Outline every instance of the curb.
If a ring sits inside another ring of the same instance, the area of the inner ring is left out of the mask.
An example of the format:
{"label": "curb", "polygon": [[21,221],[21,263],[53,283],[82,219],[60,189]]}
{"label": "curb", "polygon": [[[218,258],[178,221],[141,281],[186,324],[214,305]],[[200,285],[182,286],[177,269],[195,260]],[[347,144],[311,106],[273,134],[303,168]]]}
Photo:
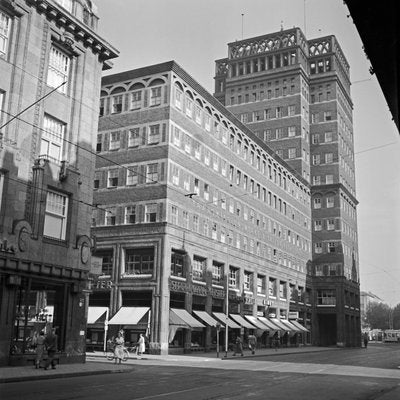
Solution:
{"label": "curb", "polygon": [[76,377],[98,375],[106,374],[123,373],[130,372],[135,368],[128,368],[130,369],[125,368],[125,369],[112,370],[84,371],[68,373],[68,372],[63,373],[59,373],[51,375],[48,375],[24,376],[5,378],[0,378],[0,384],[9,383],[32,381],[44,380],[64,378],[71,377]]}

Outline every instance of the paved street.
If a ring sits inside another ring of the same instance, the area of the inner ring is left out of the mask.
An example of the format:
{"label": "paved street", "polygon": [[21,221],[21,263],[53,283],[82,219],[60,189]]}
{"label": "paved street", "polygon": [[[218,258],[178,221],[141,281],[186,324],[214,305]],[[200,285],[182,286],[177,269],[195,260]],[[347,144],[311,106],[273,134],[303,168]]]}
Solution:
{"label": "paved street", "polygon": [[[23,398],[60,400],[71,399],[89,399],[104,400],[132,399],[136,400],[153,399],[201,400],[210,399],[278,399],[309,400],[332,399],[398,400],[400,396],[400,369],[396,368],[400,357],[400,346],[371,345],[368,349],[350,349],[281,355],[282,354],[257,357],[231,358],[224,360],[207,357],[170,356],[163,358],[132,359],[125,363],[125,373],[116,366],[119,373],[37,381],[30,381],[0,385],[1,399],[11,400]],[[99,357],[96,364],[110,366],[103,357]],[[379,365],[374,365],[373,358],[376,358]]]}

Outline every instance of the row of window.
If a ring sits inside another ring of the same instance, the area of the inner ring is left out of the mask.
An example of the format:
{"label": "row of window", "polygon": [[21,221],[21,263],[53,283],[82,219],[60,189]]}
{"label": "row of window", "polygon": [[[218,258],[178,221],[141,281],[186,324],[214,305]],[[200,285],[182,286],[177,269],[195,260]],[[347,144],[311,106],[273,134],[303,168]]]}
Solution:
{"label": "row of window", "polygon": [[325,175],[318,175],[312,176],[312,185],[318,185],[333,184],[334,182],[334,175],[332,174],[327,174]]}
{"label": "row of window", "polygon": [[290,95],[294,95],[296,92],[296,88],[294,84],[289,86],[277,87],[273,90],[268,88],[264,93],[264,90],[254,91],[250,93],[246,93],[243,95],[239,94],[236,96],[230,96],[229,103],[226,105],[230,106],[253,102],[268,100],[275,98],[284,97]]}
{"label": "row of window", "polygon": [[166,133],[166,124],[156,123],[158,124],[152,124],[148,126],[136,126],[127,130],[119,131],[114,131],[107,133],[98,134],[97,139],[96,152],[106,151],[113,151],[121,149],[138,147],[144,145],[154,145],[165,141]]}
{"label": "row of window", "polygon": [[160,106],[162,103],[162,92],[166,96],[167,86],[163,85],[164,86],[157,86],[136,90],[126,93],[119,93],[108,97],[102,96],[100,100],[99,117],[110,114],[117,114],[128,111],[138,110],[143,108]]}
{"label": "row of window", "polygon": [[[275,170],[275,164],[268,154],[261,149],[255,147],[253,143],[230,130],[217,121],[212,122],[211,115],[206,111],[204,112],[196,102],[196,108],[200,114],[198,120],[195,113],[195,119],[199,125],[204,126],[205,131],[213,134],[214,137],[228,147],[234,152],[240,155],[261,173],[265,173],[267,162],[271,165],[274,164]],[[175,85],[175,107],[179,110],[186,113],[184,114],[193,120],[193,110],[190,108],[183,109],[185,99],[185,105],[194,103],[187,95],[184,100],[182,90]],[[178,146],[181,146],[181,134],[182,130],[177,126],[172,126],[173,131],[170,138],[171,142]],[[295,188],[298,184],[293,182],[292,193],[296,193],[297,199],[299,195]],[[287,187],[289,187],[289,181],[293,180],[289,175],[287,178],[288,183]],[[202,146],[196,144],[193,146]],[[306,187],[301,189],[306,190]],[[290,189],[287,189],[290,194]],[[286,183],[286,176],[284,180]],[[201,117],[203,114],[203,120]]]}
{"label": "row of window", "polygon": [[[241,184],[244,188],[260,199],[262,198],[262,191],[265,192],[265,188],[261,190],[261,186],[242,172],[238,170],[232,165],[228,165],[226,161],[203,145],[198,141],[192,138],[180,128],[176,125],[172,125],[173,130],[170,141],[183,151],[189,154],[199,161],[203,161],[206,166],[210,167],[216,172],[220,173],[231,181],[237,180],[239,176],[243,176],[243,182]],[[239,139],[235,140],[234,135],[231,134],[228,145],[231,150],[255,167],[260,172],[273,182],[289,193],[298,200],[306,205],[310,204],[309,196],[306,194],[295,184],[275,167],[269,158],[268,162],[253,151],[244,143]]]}
{"label": "row of window", "polygon": [[[206,218],[201,218],[196,214],[192,214],[187,211],[179,209],[177,206],[171,205],[169,222],[195,232],[243,250],[269,259],[294,269],[302,269],[298,260],[255,239],[255,237],[259,238],[264,241],[277,244],[276,237],[282,241],[280,245],[289,251],[291,251],[289,244],[295,246],[303,251],[307,252],[311,251],[311,245],[310,241],[293,232],[289,229],[284,228],[277,222],[263,216],[261,227],[259,216],[257,216],[257,226],[264,229],[253,232],[249,240],[248,236],[240,234]],[[250,219],[255,222],[254,214],[250,214]]]}

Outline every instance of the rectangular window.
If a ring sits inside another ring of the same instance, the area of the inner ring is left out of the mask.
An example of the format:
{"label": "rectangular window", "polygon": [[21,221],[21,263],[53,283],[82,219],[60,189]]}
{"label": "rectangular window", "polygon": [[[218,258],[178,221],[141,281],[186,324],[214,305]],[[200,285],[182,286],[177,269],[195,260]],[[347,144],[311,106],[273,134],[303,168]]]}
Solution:
{"label": "rectangular window", "polygon": [[296,158],[296,148],[289,148],[288,151],[288,158],[291,159]]}
{"label": "rectangular window", "polygon": [[315,199],[314,197],[314,209],[320,209],[321,207],[321,199],[320,197],[316,197]]}
{"label": "rectangular window", "polygon": [[332,196],[330,196],[326,198],[326,207],[329,208],[333,208],[334,206],[334,197]]}
{"label": "rectangular window", "polygon": [[158,87],[151,88],[150,95],[150,106],[156,106],[161,104],[161,87],[162,86]]}
{"label": "rectangular window", "polygon": [[202,120],[201,116],[202,118],[202,109],[198,106],[196,104],[195,109],[195,120],[197,124],[201,125]]}
{"label": "rectangular window", "polygon": [[318,154],[314,154],[312,157],[313,166],[314,165],[319,165],[320,163],[320,155]]}
{"label": "rectangular window", "polygon": [[48,191],[46,199],[46,205],[43,235],[49,237],[54,238],[60,240],[66,240],[67,213],[68,215],[68,197],[62,194],[54,192]]}
{"label": "rectangular window", "polygon": [[316,243],[315,244],[315,253],[320,254],[322,253],[322,243],[320,242]]}
{"label": "rectangular window", "polygon": [[328,219],[327,224],[327,230],[334,230],[335,228],[335,219]]}
{"label": "rectangular window", "polygon": [[119,170],[117,169],[113,169],[108,171],[108,178],[107,183],[108,181],[107,187],[116,187],[118,186],[118,182]]}
{"label": "rectangular window", "polygon": [[193,215],[193,228],[194,232],[199,232],[199,216],[197,215]]}
{"label": "rectangular window", "polygon": [[108,208],[105,212],[105,225],[108,226],[112,226],[116,225],[116,212],[115,208]]}
{"label": "rectangular window", "polygon": [[320,220],[315,220],[314,225],[314,230],[317,231],[321,231],[322,229],[322,221]]}
{"label": "rectangular window", "polygon": [[140,145],[140,128],[134,128],[129,130],[128,139],[128,147],[135,147]]}
{"label": "rectangular window", "polygon": [[110,135],[110,145],[109,149],[111,150],[115,150],[120,148],[120,132],[111,132]]}
{"label": "rectangular window", "polygon": [[113,114],[122,112],[123,97],[122,95],[112,96],[112,112]]}
{"label": "rectangular window", "polygon": [[154,183],[158,181],[158,164],[156,163],[151,164],[147,165],[146,170],[146,183]]}
{"label": "rectangular window", "polygon": [[175,88],[175,105],[180,111],[182,108],[182,103],[183,95],[182,91],[181,91],[177,88]]}
{"label": "rectangular window", "polygon": [[216,261],[213,261],[212,266],[212,283],[215,284],[220,284],[222,283],[223,271],[223,264],[220,263]]}
{"label": "rectangular window", "polygon": [[313,176],[313,185],[320,185],[321,183],[321,176]]}
{"label": "rectangular window", "polygon": [[280,281],[279,286],[279,295],[280,299],[287,299],[287,286],[286,282]]}
{"label": "rectangular window", "polygon": [[201,146],[199,142],[195,141],[193,141],[194,151],[195,158],[199,160],[201,159]]}
{"label": "rectangular window", "polygon": [[325,142],[327,143],[332,142],[333,138],[333,133],[331,132],[325,132]]}
{"label": "rectangular window", "polygon": [[175,206],[171,206],[171,220],[172,224],[178,225],[178,208]]}
{"label": "rectangular window", "polygon": [[142,100],[142,91],[139,90],[131,93],[131,110],[139,109],[141,108]]}
{"label": "rectangular window", "polygon": [[182,253],[180,252],[172,250],[171,257],[171,274],[172,276],[183,277],[185,276],[184,261],[184,257]]}
{"label": "rectangular window", "polygon": [[325,163],[328,164],[333,163],[333,153],[326,153],[325,156]]}
{"label": "rectangular window", "polygon": [[[52,46],[50,50],[48,70],[47,77],[47,84],[53,88],[60,87],[56,90],[62,93],[67,93],[68,86],[68,82],[70,66],[70,58],[56,47]],[[0,24],[0,39],[2,30]],[[60,86],[63,82],[67,83],[61,86]],[[1,44],[1,38],[0,40],[0,46]]]}
{"label": "rectangular window", "polygon": [[229,268],[229,287],[234,288],[238,288],[239,286],[239,269],[231,266]]}
{"label": "rectangular window", "polygon": [[331,253],[335,253],[336,250],[334,249],[336,249],[335,242],[328,242],[328,252]]}
{"label": "rectangular window", "polygon": [[191,118],[192,118],[193,108],[193,101],[191,99],[187,98],[186,99],[186,109],[185,111],[187,116]]}
{"label": "rectangular window", "polygon": [[103,251],[95,253],[95,256],[100,257],[102,260],[102,266],[101,275],[106,276],[110,276],[112,275],[113,263],[113,251],[111,250],[103,250]]}
{"label": "rectangular window", "polygon": [[266,289],[265,284],[266,280],[265,276],[257,275],[257,294],[261,295],[265,295],[265,291]]}
{"label": "rectangular window", "polygon": [[282,118],[282,107],[278,106],[277,108],[276,106],[276,118]]}
{"label": "rectangular window", "polygon": [[292,137],[296,136],[296,126],[289,126],[288,129],[288,137]]}
{"label": "rectangular window", "polygon": [[205,279],[206,264],[207,260],[204,258],[194,255],[193,258],[193,269],[192,271],[193,275],[193,279],[201,281]]}
{"label": "rectangular window", "polygon": [[268,288],[269,296],[272,297],[276,297],[277,293],[277,280],[274,278],[269,278],[269,284]]}
{"label": "rectangular window", "polygon": [[189,229],[189,213],[187,211],[183,211],[182,215],[183,225],[184,228]]}
{"label": "rectangular window", "polygon": [[148,139],[148,144],[150,145],[159,143],[160,139],[160,125],[150,125],[150,129]]}
{"label": "rectangular window", "polygon": [[328,121],[332,120],[332,113],[330,111],[326,111],[325,113],[324,111],[324,121]]}
{"label": "rectangular window", "polygon": [[191,149],[191,144],[192,140],[191,137],[185,134],[184,135],[184,148],[185,152],[189,153],[190,155]]}
{"label": "rectangular window", "polygon": [[125,207],[125,224],[135,224],[136,222],[136,206],[129,206]]}
{"label": "rectangular window", "polygon": [[157,220],[157,204],[155,203],[151,203],[153,204],[146,204],[145,209],[145,222],[147,223],[156,222]]}
{"label": "rectangular window", "polygon": [[332,290],[326,289],[324,290],[317,290],[317,305],[320,306],[335,306],[336,304],[336,295],[335,290]]}
{"label": "rectangular window", "polygon": [[99,109],[99,117],[104,116],[105,106],[105,98],[101,98],[100,100]]}
{"label": "rectangular window", "polygon": [[253,273],[246,271],[244,273],[244,290],[251,291],[252,293],[253,289]]}
{"label": "rectangular window", "polygon": [[313,134],[312,137],[312,143],[315,144],[319,144],[320,142],[320,135],[318,134]]}
{"label": "rectangular window", "polygon": [[333,176],[332,174],[328,174],[327,176],[326,174],[326,184],[333,184]]}
{"label": "rectangular window", "polygon": [[65,124],[45,114],[43,122],[43,128],[41,140],[40,157],[44,157],[56,162],[62,161],[62,157],[63,143],[65,134],[66,126]]}
{"label": "rectangular window", "polygon": [[126,185],[137,185],[138,183],[138,167],[136,166],[129,166],[127,172]]}
{"label": "rectangular window", "polygon": [[128,274],[135,275],[152,274],[154,269],[154,247],[150,247],[146,248],[128,249],[126,250],[125,273]]}
{"label": "rectangular window", "polygon": [[2,57],[6,56],[7,52],[9,39],[10,35],[11,21],[10,17],[8,16],[4,13],[0,11],[0,57]]}

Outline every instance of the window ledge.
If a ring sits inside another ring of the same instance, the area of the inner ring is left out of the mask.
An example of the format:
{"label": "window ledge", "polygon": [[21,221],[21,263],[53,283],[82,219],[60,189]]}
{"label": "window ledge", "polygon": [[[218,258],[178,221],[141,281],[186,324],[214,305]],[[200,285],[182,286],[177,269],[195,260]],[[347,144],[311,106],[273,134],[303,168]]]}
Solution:
{"label": "window ledge", "polygon": [[201,285],[206,286],[206,282],[195,279],[193,279],[193,283]]}
{"label": "window ledge", "polygon": [[182,277],[173,275],[170,275],[170,278],[175,280],[182,281],[186,281],[186,277]]}
{"label": "window ledge", "polygon": [[213,282],[212,287],[213,287],[221,289],[224,289],[224,286],[223,285],[215,284]]}
{"label": "window ledge", "polygon": [[130,279],[147,279],[152,277],[152,274],[131,274],[123,273],[125,274],[121,274],[121,278]]}

